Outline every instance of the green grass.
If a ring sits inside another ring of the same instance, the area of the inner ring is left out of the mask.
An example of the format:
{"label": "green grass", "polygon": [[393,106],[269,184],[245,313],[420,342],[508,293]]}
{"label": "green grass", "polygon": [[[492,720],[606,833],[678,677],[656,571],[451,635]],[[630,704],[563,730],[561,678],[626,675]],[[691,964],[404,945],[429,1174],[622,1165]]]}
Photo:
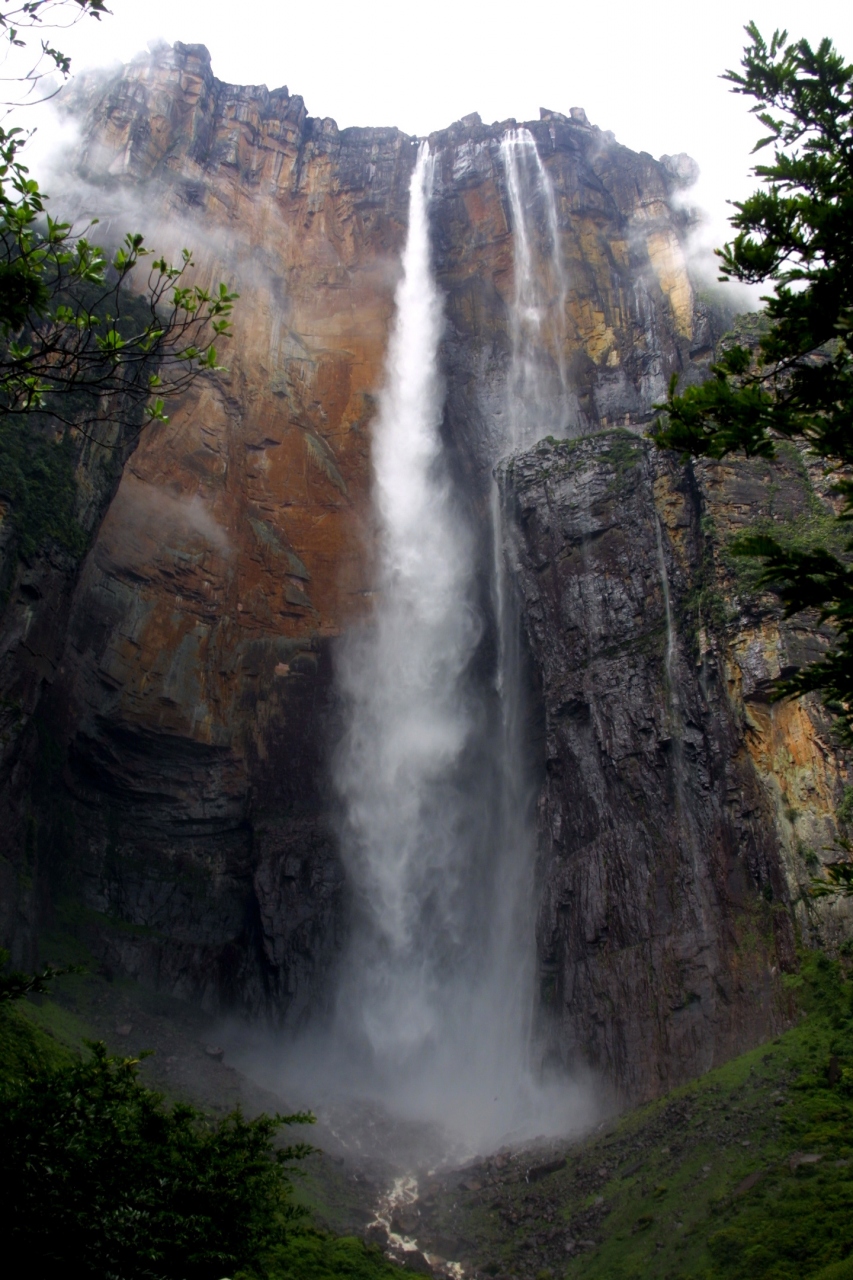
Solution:
{"label": "green grass", "polygon": [[[270,1280],[395,1280],[413,1274],[389,1262],[378,1249],[354,1237],[336,1237],[324,1232],[309,1229],[292,1235],[288,1242],[268,1257],[266,1263]],[[251,1273],[238,1273],[234,1280],[256,1280]]]}
{"label": "green grass", "polygon": [[52,540],[77,559],[86,549],[87,537],[76,518],[75,446],[69,436],[56,440],[26,417],[9,416],[0,425],[0,489],[9,503],[9,518],[15,530],[19,554],[26,558],[31,557],[47,542]]}
{"label": "green grass", "polygon": [[[778,441],[775,445],[775,458],[771,460],[753,460],[754,468],[765,468],[769,481],[767,496],[768,510],[756,518],[719,548],[721,562],[733,578],[737,591],[748,595],[767,590],[757,583],[764,564],[763,558],[739,554],[738,547],[742,538],[761,535],[773,538],[786,550],[808,553],[823,548],[843,561],[849,560],[850,528],[836,516],[822,496],[816,492],[800,449],[790,441]],[[785,477],[795,480],[800,492],[799,510],[792,511],[788,505],[778,506],[781,481]]]}
{"label": "green grass", "polygon": [[[441,1181],[422,1203],[421,1245],[429,1251],[432,1236],[459,1242],[450,1254],[487,1275],[549,1280],[845,1280],[853,1280],[853,983],[847,975],[848,964],[810,953],[787,984],[793,1028],[775,1041],[738,1058],[656,1102],[625,1115],[593,1140],[566,1149],[567,1166],[528,1184],[524,1157],[517,1156],[499,1170],[486,1164],[476,1176],[482,1188],[468,1190],[455,1175]],[[310,1227],[297,1230],[265,1259],[268,1280],[386,1280],[406,1274],[361,1240]],[[45,999],[40,1005],[0,1008],[0,1066],[7,1077],[70,1061],[87,1028],[81,1017]],[[304,1198],[315,1201],[317,1219],[334,1225],[334,1215],[314,1199],[320,1187]],[[72,975],[62,984],[84,984],[90,979]],[[803,1163],[802,1154],[821,1158]]]}
{"label": "green grass", "polygon": [[[790,994],[807,1013],[792,1030],[773,1042],[708,1073],[704,1078],[622,1118],[602,1137],[569,1150],[566,1168],[527,1185],[521,1167],[482,1180],[491,1184],[474,1194],[454,1185],[441,1192],[432,1229],[467,1242],[466,1257],[492,1275],[569,1280],[812,1280],[853,1275],[853,986],[840,967],[819,956],[809,956]],[[797,1153],[820,1156],[817,1163],[791,1163]]]}
{"label": "green grass", "polygon": [[34,1006],[27,1006],[25,1012],[10,1002],[3,1002],[0,1006],[0,1077],[4,1080],[20,1078],[44,1068],[55,1068],[73,1061],[73,1053],[66,1043],[49,1032],[30,1016]]}

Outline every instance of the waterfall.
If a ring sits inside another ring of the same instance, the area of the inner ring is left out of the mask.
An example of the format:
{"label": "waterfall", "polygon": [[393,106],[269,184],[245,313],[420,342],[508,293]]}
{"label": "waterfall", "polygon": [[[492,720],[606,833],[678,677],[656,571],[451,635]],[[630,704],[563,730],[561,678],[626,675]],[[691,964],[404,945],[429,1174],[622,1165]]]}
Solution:
{"label": "waterfall", "polygon": [[[485,627],[475,538],[445,464],[440,433],[444,404],[439,358],[444,323],[442,301],[432,271],[429,214],[436,159],[422,143],[410,185],[409,223],[373,443],[373,497],[378,537],[377,588],[372,619],[348,635],[338,649],[337,678],[345,724],[332,765],[342,813],[341,848],[352,898],[352,922],[330,1025],[308,1045],[301,1072],[307,1102],[315,1106],[321,1080],[328,1092],[375,1100],[397,1114],[442,1125],[468,1153],[510,1139],[569,1129],[577,1111],[577,1092],[568,1088],[553,1096],[535,1081],[529,1060],[535,956],[533,919],[534,799],[523,732],[519,612],[498,537],[494,542],[493,602],[499,651],[493,681],[483,669]],[[518,375],[518,395],[528,375]]]}
{"label": "waterfall", "polygon": [[[564,263],[555,192],[531,131],[523,127],[506,132],[500,145],[514,249],[514,282],[508,311],[511,351],[506,386],[503,434],[498,439],[499,458],[519,452],[551,434],[561,437],[580,434],[582,423],[578,400],[571,390],[565,359],[568,280]],[[502,840],[505,884],[513,884],[509,895],[516,905],[513,926],[519,931],[517,989],[527,1016],[525,1043],[532,1061],[525,1064],[523,1091],[529,1110],[542,1117],[550,1107],[549,1128],[568,1128],[582,1103],[580,1092],[565,1079],[533,1083],[537,1047],[531,1044],[532,1014],[536,1006],[534,914],[536,845],[535,804],[536,783],[531,766],[531,752],[524,728],[529,713],[520,603],[512,571],[519,560],[515,547],[516,529],[512,513],[504,509],[497,482],[493,479],[491,509],[494,608],[498,637],[496,684],[501,711],[500,759]]]}
{"label": "waterfall", "polygon": [[702,882],[703,853],[695,826],[687,788],[688,769],[684,753],[685,719],[678,689],[677,668],[677,636],[673,618],[670,583],[667,568],[660,517],[653,505],[657,554],[665,619],[666,646],[664,656],[664,671],[669,723],[675,806],[675,817],[680,829],[683,849],[690,862],[692,870],[691,890],[686,894],[695,922],[695,928],[707,947],[712,944],[713,927],[709,925],[705,903],[694,887]]}
{"label": "waterfall", "polygon": [[666,685],[674,733],[680,738],[679,712],[677,688],[673,676],[673,669],[675,657],[675,634],[672,617],[671,596],[664,552],[660,517],[655,510],[654,517],[657,555],[661,581],[662,596],[664,605],[666,633],[665,668]]}
{"label": "waterfall", "polygon": [[443,466],[440,433],[443,402],[437,355],[443,327],[442,305],[431,271],[428,213],[435,161],[422,143],[412,179],[408,231],[373,448],[375,506],[379,527],[379,591],[373,626],[349,642],[339,664],[339,684],[348,707],[348,727],[336,759],[336,783],[346,811],[342,850],[357,900],[351,969],[357,983],[346,981],[339,1006],[351,1033],[378,1071],[390,1080],[412,1070],[413,1059],[437,1048],[448,1035],[445,985],[449,970],[464,964],[469,943],[465,861],[469,799],[461,785],[475,717],[465,676],[480,635],[480,622],[473,608],[473,550],[470,532],[455,512],[450,480]]}
{"label": "waterfall", "polygon": [[508,427],[504,439],[505,452],[515,452],[550,434],[559,437],[577,433],[580,416],[576,399],[570,391],[565,360],[567,281],[561,245],[555,193],[531,132],[526,127],[508,131],[500,142],[514,241],[514,290],[509,312],[512,353],[507,388]]}

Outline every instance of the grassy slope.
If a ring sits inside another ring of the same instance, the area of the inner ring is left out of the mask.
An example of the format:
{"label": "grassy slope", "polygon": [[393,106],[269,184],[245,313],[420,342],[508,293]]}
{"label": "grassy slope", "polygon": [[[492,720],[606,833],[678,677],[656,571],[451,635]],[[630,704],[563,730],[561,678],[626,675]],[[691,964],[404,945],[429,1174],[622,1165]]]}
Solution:
{"label": "grassy slope", "polygon": [[[568,1150],[566,1166],[535,1181],[524,1180],[530,1160],[517,1156],[438,1181],[423,1190],[421,1244],[447,1256],[464,1257],[474,1274],[562,1280],[694,1280],[763,1277],[767,1280],[853,1280],[853,981],[820,957],[811,957],[791,993],[805,1013],[798,1025],[779,1039],[622,1118],[596,1139]],[[41,1062],[61,1063],[89,1031],[83,1018],[46,1000],[39,1006],[0,1008],[0,1062],[5,1077],[31,1070]],[[280,1280],[386,1280],[402,1274],[356,1240],[309,1232],[299,1236],[271,1262],[270,1274]],[[822,1157],[817,1162],[797,1162],[802,1154]]]}
{"label": "grassy slope", "polygon": [[[853,984],[822,958],[808,960],[801,989],[794,993],[808,1012],[799,1025],[773,1043],[737,1059],[661,1100],[626,1116],[601,1137],[569,1151],[566,1167],[528,1184],[524,1165],[514,1160],[500,1170],[491,1162],[433,1193],[426,1219],[434,1237],[459,1241],[460,1250],[482,1274],[585,1280],[695,1280],[764,1277],[768,1280],[853,1280]],[[817,1162],[797,1163],[797,1153],[820,1156]]]}

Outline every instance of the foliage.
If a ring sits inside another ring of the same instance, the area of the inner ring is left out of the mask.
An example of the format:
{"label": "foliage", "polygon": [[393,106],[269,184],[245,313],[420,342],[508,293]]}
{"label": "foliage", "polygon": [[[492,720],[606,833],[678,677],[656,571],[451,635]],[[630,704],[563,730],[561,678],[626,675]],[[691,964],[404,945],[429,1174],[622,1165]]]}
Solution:
{"label": "foliage", "polygon": [[[147,272],[144,314],[128,305],[144,259],[152,256],[138,233],[127,233],[121,246],[110,254],[89,239],[90,226],[82,232],[46,213],[45,197],[20,156],[26,137],[19,127],[0,130],[0,415],[41,412],[79,430],[116,411],[109,398],[117,394],[134,402],[147,401],[153,391],[158,397],[147,409],[150,417],[163,418],[163,393],[177,394],[201,371],[219,369],[214,340],[229,333],[234,294],[222,283],[212,292],[188,281],[193,255],[185,249],[177,266],[154,257]],[[77,20],[87,13],[97,18],[107,11],[101,0],[37,0],[11,5],[7,0],[0,16],[0,36],[12,48],[25,48],[22,29]],[[68,57],[41,40],[41,57],[19,77],[31,90],[45,76],[43,62],[66,77],[71,67]],[[90,414],[64,414],[65,403],[82,389],[90,399]]]}
{"label": "foliage", "polygon": [[[42,0],[3,0],[4,9],[0,11],[0,28],[12,49],[26,49],[26,40],[21,37],[20,31],[60,26],[68,28],[87,15],[99,20],[102,14],[109,13],[103,0]],[[70,61],[67,56],[41,38],[39,51],[35,56],[35,60],[24,67],[22,73],[16,76],[3,75],[0,82],[21,84],[25,99],[32,102],[34,91],[44,87],[44,95],[40,101],[53,96],[57,90],[51,83],[52,73],[58,72],[65,76],[70,71]],[[20,94],[17,100],[4,105],[17,105],[20,101]],[[42,86],[42,80],[47,80],[47,84]]]}
{"label": "foliage", "polygon": [[18,553],[28,560],[48,539],[76,558],[86,550],[86,535],[76,517],[77,495],[75,476],[76,453],[73,440],[67,434],[58,439],[51,434],[34,431],[25,418],[18,416],[0,420],[0,497],[8,503],[8,517],[15,531]]}
{"label": "foliage", "polygon": [[[110,255],[69,223],[55,220],[45,212],[45,198],[19,158],[21,142],[18,129],[0,130],[0,414],[41,414],[88,435],[96,423],[116,418],[116,397],[134,404],[157,398],[145,408],[149,417],[164,420],[164,395],[179,395],[200,372],[220,370],[214,339],[228,334],[235,295],[222,283],[213,292],[186,281],[193,264],[191,252],[185,249],[177,266],[157,257],[151,263],[145,284],[146,313],[141,325],[128,305],[139,267],[149,254],[140,233],[127,234],[121,247]],[[88,397],[88,412],[68,412],[66,405],[81,391]]]}
{"label": "foliage", "polygon": [[[264,1265],[271,1280],[394,1280],[412,1275],[386,1260],[379,1249],[353,1237],[336,1237],[328,1233],[308,1228],[303,1228],[290,1234],[285,1243],[278,1246],[264,1257]],[[240,1273],[234,1280],[250,1280],[250,1273]]]}
{"label": "foliage", "polygon": [[[258,1209],[258,1251],[254,1259],[244,1247],[234,1268],[225,1268],[215,1260],[207,1272],[211,1280],[220,1280],[224,1274],[246,1280],[331,1280],[394,1280],[407,1274],[386,1260],[378,1249],[352,1237],[338,1237],[311,1227],[306,1219],[293,1213],[285,1184],[284,1221],[280,1218],[281,1202],[275,1195],[267,1200],[269,1215],[264,1225],[262,1203]],[[79,1065],[79,1055],[73,1048],[85,1023],[73,1018],[74,1026],[66,1026],[62,1008],[47,999],[37,1008],[26,1001],[0,1004],[0,1103],[13,1094],[32,1090],[34,1077],[67,1079],[68,1068]],[[211,1161],[224,1161],[200,1142],[193,1158],[192,1149],[184,1153],[187,1159],[208,1168],[206,1176],[216,1212],[220,1204],[228,1214],[231,1192],[227,1186],[224,1200],[220,1202],[210,1170]],[[151,1193],[152,1175],[143,1166],[157,1131],[151,1130],[138,1147],[131,1183]],[[116,1109],[114,1091],[107,1090],[105,1101],[97,1098],[91,1104],[100,1118],[95,1121],[100,1128]],[[60,1142],[68,1133],[68,1126],[55,1132]],[[133,1157],[132,1148],[122,1157],[127,1164]],[[68,1259],[76,1271],[82,1270],[76,1259]],[[150,1267],[146,1280],[160,1273]],[[211,1126],[199,1118],[198,1123],[210,1131]],[[169,1182],[163,1186],[164,1197],[168,1198]],[[159,1153],[160,1167],[165,1161],[165,1153]],[[66,1178],[56,1194],[62,1196]],[[135,1125],[128,1125],[132,1137]],[[181,1278],[190,1273],[180,1270]],[[155,1188],[149,1199],[157,1197]]]}
{"label": "foliage", "polygon": [[786,978],[777,1015],[794,1025],[785,1034],[606,1124],[601,1133],[565,1149],[567,1164],[535,1182],[525,1180],[526,1160],[519,1153],[499,1172],[488,1162],[473,1175],[488,1184],[467,1192],[457,1176],[444,1179],[429,1221],[435,1232],[465,1240],[480,1273],[530,1276],[546,1266],[557,1280],[727,1280],[746,1275],[763,1280],[818,1280],[827,1268],[838,1267],[837,1280],[849,1275],[853,1264],[853,987],[845,966],[817,953],[804,953],[799,972]]}
{"label": "foliage", "polygon": [[[718,1214],[730,1220],[709,1236],[708,1247],[720,1280],[746,1280],[752,1276],[788,1280],[824,1274],[824,1268],[853,1263],[853,1178],[849,1167],[853,1146],[853,985],[822,955],[808,958],[802,997],[813,1016],[832,1029],[828,1055],[821,1056],[791,1082],[797,1101],[794,1112],[786,1118],[788,1132],[800,1151],[819,1157],[814,1163],[797,1163],[797,1155],[765,1181],[741,1205],[720,1205]],[[838,1152],[842,1162],[829,1162],[829,1155]]]}
{"label": "foliage", "polygon": [[272,1142],[280,1126],[311,1121],[307,1115],[244,1118],[238,1111],[214,1123],[188,1104],[166,1107],[161,1096],[140,1084],[136,1059],[110,1057],[103,1045],[92,1043],[88,1059],[3,1083],[0,1134],[8,1187],[4,1198],[6,1246],[12,1255],[25,1258],[34,1275],[68,1267],[91,1276],[179,1280],[211,1280],[240,1267],[263,1267],[262,1255],[284,1244],[298,1211],[290,1204],[288,1168],[312,1150],[303,1143],[277,1150]]}
{"label": "foliage", "polygon": [[[407,1274],[386,1260],[378,1249],[352,1237],[339,1238],[310,1226],[288,1197],[287,1151],[279,1158],[255,1133],[254,1150],[266,1179],[271,1158],[279,1168],[284,1199],[274,1192],[275,1173],[265,1186],[252,1174],[252,1138],[243,1131],[243,1157],[240,1163],[240,1130],[234,1131],[233,1117],[216,1125],[192,1111],[198,1131],[186,1142],[186,1133],[164,1119],[154,1093],[115,1079],[104,1088],[77,1089],[78,1115],[69,1123],[65,1118],[49,1132],[36,1157],[49,1151],[53,1182],[45,1213],[57,1202],[64,1219],[78,1210],[77,1227],[80,1237],[92,1239],[103,1202],[90,1192],[99,1170],[86,1165],[89,1191],[80,1196],[70,1169],[94,1156],[104,1174],[107,1211],[117,1230],[119,1201],[110,1204],[109,1170],[124,1174],[132,1197],[131,1244],[150,1229],[172,1230],[168,1214],[178,1218],[190,1208],[189,1221],[176,1224],[178,1245],[204,1217],[206,1197],[217,1220],[223,1215],[232,1223],[237,1262],[226,1266],[215,1256],[201,1273],[215,1280],[227,1275],[244,1280],[390,1280]],[[79,1055],[72,1047],[86,1023],[77,1018],[67,1027],[63,1008],[46,999],[37,1008],[25,1001],[0,1003],[0,1110],[10,1097],[26,1096],[37,1120],[29,1125],[33,1134],[43,1132],[51,1117],[45,1117],[42,1095],[51,1091],[51,1082],[61,1081],[59,1095],[72,1095],[71,1075],[81,1067]],[[122,1280],[135,1274],[188,1277],[193,1273],[182,1263],[170,1272],[164,1265],[121,1271]],[[171,1195],[174,1182],[185,1179],[188,1165],[190,1188],[182,1200]],[[257,1212],[248,1237],[236,1226],[239,1217]],[[98,1275],[67,1252],[62,1259],[75,1270]],[[248,1165],[250,1180],[241,1204],[234,1201]],[[95,1132],[91,1141],[78,1130],[94,1117]],[[253,1229],[258,1247],[254,1257],[245,1242]],[[117,1160],[101,1147],[105,1141],[119,1151]],[[111,1058],[113,1078],[126,1063]],[[154,1123],[146,1128],[145,1115],[153,1102]],[[35,1101],[35,1080],[41,1080],[41,1103]],[[221,1132],[232,1125],[231,1141],[226,1143]],[[73,1159],[61,1150],[72,1139]],[[103,1082],[104,1070],[92,1073]],[[0,1116],[0,1137],[6,1134]],[[195,1208],[186,1202],[192,1192]],[[62,1109],[50,1103],[52,1114]],[[220,1142],[211,1141],[220,1130]],[[127,1073],[135,1076],[135,1063]]]}
{"label": "foliage", "polygon": [[814,878],[811,887],[811,896],[817,898],[841,894],[845,896],[853,896],[853,861],[847,860],[840,860],[835,862],[824,864],[823,869],[826,878]]}
{"label": "foliage", "polygon": [[819,690],[844,721],[853,725],[853,570],[849,566],[849,523],[853,516],[853,483],[845,469],[853,463],[853,368],[849,343],[853,324],[853,72],[826,38],[815,49],[804,40],[789,44],[786,32],[776,32],[768,45],[752,23],[741,69],[725,74],[735,91],[755,100],[752,108],[767,131],[755,150],[773,145],[773,162],[754,168],[764,187],[734,208],[735,239],[719,251],[723,279],[773,283],[762,325],[725,347],[705,383],[678,391],[674,376],[655,438],[662,446],[717,459],[737,449],[749,455],[772,456],[780,439],[800,439],[837,473],[836,490],[843,506],[836,523],[844,536],[841,553],[831,540],[812,547],[785,546],[769,533],[758,532],[741,538],[736,550],[764,560],[758,584],[778,591],[788,616],[809,608],[836,630],[832,650],[779,685],[780,695]]}
{"label": "foliage", "polygon": [[6,948],[0,948],[0,1003],[22,999],[26,996],[45,993],[54,979],[67,974],[83,972],[81,966],[55,967],[49,963],[38,973],[30,974],[14,970],[6,973],[2,972],[9,963],[10,953]]}
{"label": "foliage", "polygon": [[8,1001],[0,1002],[0,1081],[7,1082],[14,1079],[26,1078],[41,1070],[67,1065],[75,1059],[72,1051],[34,1023],[21,1006]]}

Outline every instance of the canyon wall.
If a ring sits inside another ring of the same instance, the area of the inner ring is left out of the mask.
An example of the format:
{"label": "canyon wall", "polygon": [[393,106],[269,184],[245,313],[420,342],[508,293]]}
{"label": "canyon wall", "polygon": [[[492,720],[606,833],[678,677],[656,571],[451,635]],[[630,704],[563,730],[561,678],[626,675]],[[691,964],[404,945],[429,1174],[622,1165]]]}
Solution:
{"label": "canyon wall", "polygon": [[589,1059],[605,1069],[629,1098],[647,1095],[702,1072],[780,1029],[787,1016],[777,977],[796,966],[796,942],[840,941],[849,929],[849,911],[840,903],[819,914],[808,894],[809,877],[839,836],[835,811],[848,776],[845,755],[833,741],[827,715],[815,701],[771,703],[772,681],[816,654],[824,640],[811,626],[784,622],[772,597],[761,596],[749,580],[750,566],[726,555],[726,544],[744,527],[769,518],[779,535],[815,518],[825,499],[796,448],[785,445],[773,462],[687,465],[623,428],[575,441],[544,443],[504,464],[500,480],[514,519],[509,547],[546,714],[546,769],[539,810],[542,888],[538,930],[544,1033],[559,1060]]}
{"label": "canyon wall", "polygon": [[[106,970],[132,975],[214,1010],[238,1010],[294,1025],[327,999],[347,914],[326,762],[335,731],[334,638],[369,615],[373,584],[369,437],[391,318],[416,140],[394,129],[345,129],[308,115],[299,96],[216,81],[205,48],[179,44],[137,59],[120,74],[85,76],[72,87],[65,106],[80,128],[76,175],[58,195],[74,210],[106,213],[105,232],[138,226],[167,254],[190,244],[201,282],[230,281],[241,293],[223,375],[205,378],[157,424],[122,442],[121,460],[91,497],[100,460],[81,448],[76,462],[93,541],[81,566],[50,551],[19,565],[9,542],[8,597],[0,627],[4,707],[9,706],[0,780],[8,812],[3,926],[24,957],[45,921],[73,922]],[[802,902],[803,848],[819,851],[831,839],[845,775],[818,708],[767,702],[768,680],[818,640],[782,626],[768,603],[741,606],[717,549],[779,481],[740,464],[692,469],[656,452],[639,437],[672,372],[702,378],[723,323],[691,285],[684,248],[690,223],[676,196],[692,174],[689,160],[631,153],[576,110],[528,124],[554,190],[567,283],[564,361],[573,392],[573,430],[593,438],[539,446],[501,471],[535,687],[530,740],[542,754],[540,950],[543,1040],[558,1060],[585,1057],[617,1080],[626,1097],[647,1096],[769,1033],[785,1019],[777,972],[793,960],[794,928],[814,928]],[[488,126],[472,115],[429,139],[439,157],[432,209],[435,266],[447,313],[442,359],[447,392],[443,432],[464,500],[482,525],[507,395],[514,240],[499,141],[511,121]],[[729,613],[706,617],[711,596]]]}

